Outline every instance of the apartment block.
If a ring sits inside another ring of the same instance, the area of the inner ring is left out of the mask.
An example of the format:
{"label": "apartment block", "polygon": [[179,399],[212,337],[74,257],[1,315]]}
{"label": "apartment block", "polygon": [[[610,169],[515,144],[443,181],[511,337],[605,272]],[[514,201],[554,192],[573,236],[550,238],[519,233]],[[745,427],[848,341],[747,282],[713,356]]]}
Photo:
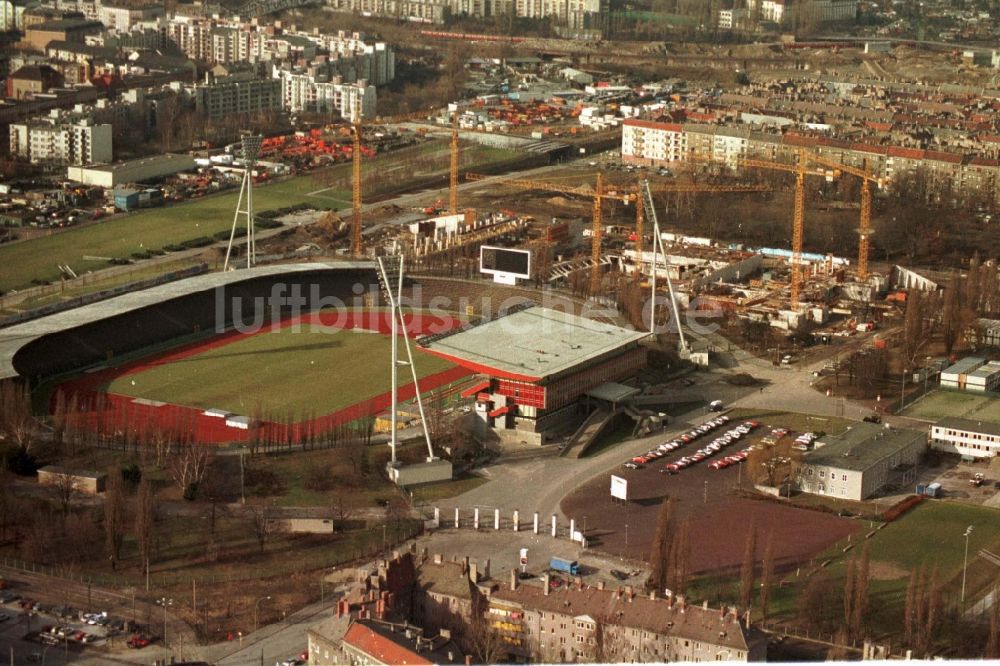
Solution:
{"label": "apartment block", "polygon": [[292,112],[338,113],[342,117],[353,121],[359,110],[362,118],[369,118],[375,116],[376,98],[376,88],[365,80],[360,80],[355,83],[347,83],[339,76],[332,77],[313,68],[295,68],[274,66],[273,76],[281,82],[282,103],[284,108]]}
{"label": "apartment block", "polygon": [[71,119],[57,112],[48,117],[10,125],[10,153],[14,156],[35,163],[74,165],[84,165],[101,162],[109,162],[112,158],[112,127],[108,124],[95,124],[87,118]]}
{"label": "apartment block", "polygon": [[259,78],[250,73],[240,73],[230,76],[214,78],[210,77],[203,83],[187,87],[185,92],[199,114],[211,119],[216,119],[234,115],[265,113],[280,110],[282,106],[282,85],[280,80]]}
{"label": "apartment block", "polygon": [[857,0],[748,0],[748,7],[751,13],[759,11],[759,15],[762,20],[780,23],[793,21],[797,13],[805,13],[821,22],[844,21],[854,20],[857,16],[858,6]]}
{"label": "apartment block", "polygon": [[1000,201],[1000,162],[956,153],[846,140],[825,136],[787,131],[783,133],[763,129],[755,125],[713,125],[694,123],[655,122],[646,120],[630,119],[623,122],[622,157],[626,163],[642,165],[668,165],[693,159],[695,168],[710,161],[722,163],[735,170],[741,157],[795,163],[799,148],[804,148],[824,158],[859,168],[866,168],[891,186],[893,179],[919,172],[927,176],[932,191],[976,193]]}
{"label": "apartment block", "polygon": [[1000,455],[1000,425],[985,421],[961,418],[946,418],[931,426],[930,437],[930,445],[932,449],[977,458],[988,458]]}
{"label": "apartment block", "polygon": [[580,662],[659,662],[764,661],[766,644],[757,633],[747,628],[734,609],[689,604],[683,596],[658,598],[655,592],[642,596],[631,588],[611,590],[588,586],[578,582],[550,591],[546,574],[541,585],[519,585],[515,571],[510,584],[500,587],[489,596],[487,619],[508,653],[509,660],[517,662],[569,663]]}

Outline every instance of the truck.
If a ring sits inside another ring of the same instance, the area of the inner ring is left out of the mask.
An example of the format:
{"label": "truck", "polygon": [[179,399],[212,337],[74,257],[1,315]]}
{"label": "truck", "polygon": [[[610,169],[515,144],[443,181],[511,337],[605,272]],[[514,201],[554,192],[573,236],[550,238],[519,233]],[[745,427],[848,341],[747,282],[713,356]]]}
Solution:
{"label": "truck", "polygon": [[579,574],[580,570],[578,563],[576,561],[553,556],[550,560],[550,569],[567,573],[574,576]]}
{"label": "truck", "polygon": [[937,482],[930,484],[926,486],[925,491],[926,496],[933,497],[938,497],[940,493],[941,489],[941,484]]}

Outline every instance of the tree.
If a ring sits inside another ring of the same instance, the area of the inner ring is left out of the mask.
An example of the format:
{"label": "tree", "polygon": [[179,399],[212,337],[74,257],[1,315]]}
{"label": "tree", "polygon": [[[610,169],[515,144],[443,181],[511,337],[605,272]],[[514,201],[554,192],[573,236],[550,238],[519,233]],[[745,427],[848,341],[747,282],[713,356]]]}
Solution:
{"label": "tree", "polygon": [[64,518],[68,515],[70,505],[78,490],[76,478],[72,475],[67,473],[58,473],[53,475],[53,481],[51,485],[55,490],[56,496],[61,508],[62,514]]}
{"label": "tree", "polygon": [[1000,586],[995,586],[993,592],[993,602],[990,609],[990,618],[988,639],[983,656],[986,659],[996,659],[1000,658],[1000,600]]}
{"label": "tree", "polygon": [[912,640],[916,613],[916,606],[918,602],[917,595],[917,570],[912,570],[907,587],[903,613],[904,644],[910,645]]}
{"label": "tree", "polygon": [[651,588],[660,592],[666,589],[668,581],[669,551],[669,545],[672,528],[673,499],[669,496],[661,505],[658,515],[649,558],[651,572],[647,584]]}
{"label": "tree", "polygon": [[926,654],[935,639],[941,616],[942,607],[941,590],[938,568],[936,566],[932,571],[925,601],[925,623],[923,629],[918,635],[918,649],[921,654]]}
{"label": "tree", "polygon": [[946,356],[950,355],[961,335],[964,329],[961,319],[961,303],[960,280],[957,275],[953,275],[944,290],[942,298],[942,333]]}
{"label": "tree", "polygon": [[775,564],[774,547],[774,535],[773,531],[769,531],[765,544],[761,568],[760,601],[760,613],[763,620],[767,618],[771,587]]}
{"label": "tree", "polygon": [[263,504],[253,504],[248,506],[248,512],[253,535],[258,544],[260,553],[263,553],[266,543],[275,536],[283,532],[283,524],[281,520],[277,519],[272,519],[269,511],[269,507]]}
{"label": "tree", "polygon": [[827,612],[830,607],[829,600],[833,585],[827,575],[825,570],[818,570],[809,577],[798,598],[798,615],[802,620],[806,628],[814,631],[822,629],[827,619]]}
{"label": "tree", "polygon": [[175,483],[187,499],[192,499],[197,492],[198,485],[203,479],[211,459],[210,453],[207,447],[191,443],[185,443],[180,445],[178,452],[169,459],[169,472]]}
{"label": "tree", "polygon": [[862,639],[867,632],[868,613],[870,604],[869,589],[870,559],[869,542],[865,540],[856,569],[856,580],[854,584],[854,600],[850,625],[854,636]]}
{"label": "tree", "polygon": [[353,493],[349,493],[341,489],[334,493],[331,499],[331,507],[334,519],[340,522],[348,520],[354,513],[356,509],[356,504]]}
{"label": "tree", "polygon": [[844,616],[843,626],[850,630],[852,621],[854,614],[853,612],[855,597],[854,589],[856,584],[857,574],[857,564],[855,558],[851,557],[846,564],[843,596]]}
{"label": "tree", "polygon": [[917,358],[925,347],[930,341],[933,330],[934,295],[917,289],[911,289],[907,296],[906,307],[904,315],[903,350],[904,373],[910,373],[914,367]]}
{"label": "tree", "polygon": [[740,601],[743,608],[748,609],[751,603],[755,579],[754,572],[756,541],[756,525],[752,522],[746,538],[744,553],[740,573]]}
{"label": "tree", "polygon": [[148,562],[151,558],[154,540],[156,506],[155,493],[147,474],[143,474],[139,483],[136,499],[134,530],[140,556],[143,563]]}
{"label": "tree", "polygon": [[112,568],[116,568],[124,538],[125,512],[125,501],[122,475],[119,469],[113,466],[108,471],[104,501],[104,526],[106,551],[112,564]]}

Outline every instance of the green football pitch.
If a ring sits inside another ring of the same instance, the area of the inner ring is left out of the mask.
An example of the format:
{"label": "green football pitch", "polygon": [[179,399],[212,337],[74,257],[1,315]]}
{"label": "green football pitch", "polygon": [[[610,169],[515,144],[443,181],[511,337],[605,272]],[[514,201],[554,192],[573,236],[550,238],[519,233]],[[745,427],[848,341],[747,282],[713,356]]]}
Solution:
{"label": "green football pitch", "polygon": [[[389,336],[365,331],[339,330],[303,325],[297,330],[291,327],[241,337],[234,341],[192,355],[149,367],[114,379],[104,388],[107,392],[203,409],[216,408],[237,413],[276,417],[293,416],[296,420],[322,416],[389,392],[391,340]],[[455,367],[451,363],[415,348],[414,361],[420,378]],[[400,377],[401,387],[412,381],[407,368]]]}

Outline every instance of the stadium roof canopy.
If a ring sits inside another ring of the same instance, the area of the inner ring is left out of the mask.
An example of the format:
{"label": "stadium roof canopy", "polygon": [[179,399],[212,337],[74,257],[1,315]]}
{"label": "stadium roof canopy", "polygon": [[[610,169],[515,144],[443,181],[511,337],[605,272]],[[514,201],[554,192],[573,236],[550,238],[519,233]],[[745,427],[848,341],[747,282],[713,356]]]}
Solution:
{"label": "stadium roof canopy", "polygon": [[572,372],[616,354],[647,336],[649,332],[637,332],[564,312],[540,307],[529,307],[467,329],[422,339],[420,343],[426,350],[461,365],[486,374],[529,382],[543,382]]}

